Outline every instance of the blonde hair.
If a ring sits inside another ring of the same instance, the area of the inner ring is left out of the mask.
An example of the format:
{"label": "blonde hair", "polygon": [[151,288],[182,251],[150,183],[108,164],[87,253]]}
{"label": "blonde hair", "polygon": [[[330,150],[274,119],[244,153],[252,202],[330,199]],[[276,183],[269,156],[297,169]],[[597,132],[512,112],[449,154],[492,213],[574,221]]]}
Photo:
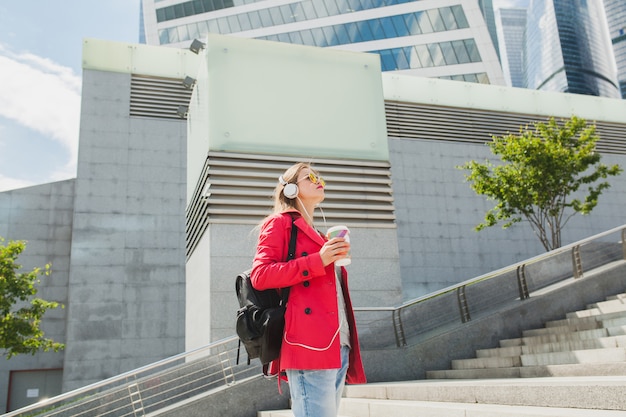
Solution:
{"label": "blonde hair", "polygon": [[[285,197],[283,191],[286,186],[279,182],[274,191],[274,195],[273,199],[274,201],[273,214],[281,213],[287,210],[296,209],[297,199],[292,197],[292,199]],[[295,184],[297,181],[300,174],[303,169],[308,169],[312,170],[311,166],[307,163],[299,162],[288,168],[282,175],[284,181],[289,184]]]}

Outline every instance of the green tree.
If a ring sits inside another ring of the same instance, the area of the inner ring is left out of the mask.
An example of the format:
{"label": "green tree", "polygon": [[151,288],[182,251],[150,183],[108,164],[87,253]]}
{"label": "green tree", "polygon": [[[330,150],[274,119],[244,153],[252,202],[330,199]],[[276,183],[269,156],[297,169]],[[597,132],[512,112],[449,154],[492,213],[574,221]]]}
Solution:
{"label": "green tree", "polygon": [[44,269],[36,268],[29,272],[18,272],[22,266],[16,263],[18,257],[26,247],[25,241],[10,241],[5,245],[5,240],[0,237],[0,349],[5,349],[5,355],[8,359],[15,355],[28,353],[33,354],[40,350],[47,351],[52,350],[57,351],[64,348],[64,345],[44,337],[44,333],[40,328],[42,318],[47,310],[63,306],[56,302],[51,302],[35,297],[37,293],[36,284],[40,283],[39,275],[50,275],[50,264],[46,265]]}
{"label": "green tree", "polygon": [[487,161],[483,164],[472,160],[457,168],[470,171],[466,178],[474,192],[498,203],[486,213],[483,222],[476,226],[476,231],[503,222],[504,229],[523,220],[527,220],[547,251],[561,247],[561,231],[571,217],[577,213],[589,214],[598,202],[598,197],[611,185],[604,178],[619,175],[622,171],[619,165],[608,166],[601,163],[601,155],[595,151],[598,138],[595,124],[588,125],[583,119],[574,116],[560,124],[551,117],[547,123],[535,122],[533,130],[526,126],[518,135],[510,134],[499,137],[494,136],[489,145],[493,154],[501,158],[502,164],[495,165]]}

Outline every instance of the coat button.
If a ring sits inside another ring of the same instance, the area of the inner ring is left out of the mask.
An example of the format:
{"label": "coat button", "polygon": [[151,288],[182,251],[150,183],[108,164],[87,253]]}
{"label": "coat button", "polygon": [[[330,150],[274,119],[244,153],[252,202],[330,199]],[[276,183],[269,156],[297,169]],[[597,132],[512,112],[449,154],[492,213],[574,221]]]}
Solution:
{"label": "coat button", "polygon": [[308,256],[308,253],[306,252],[302,252],[301,256],[303,257]]}
{"label": "coat button", "polygon": [[311,314],[311,309],[309,308],[305,308],[304,313],[308,315]]}
{"label": "coat button", "polygon": [[303,284],[304,287],[309,287],[310,283],[309,281],[304,281]]}
{"label": "coat button", "polygon": [[309,274],[309,273],[306,269],[304,272],[303,270],[303,275],[306,276],[310,275]]}

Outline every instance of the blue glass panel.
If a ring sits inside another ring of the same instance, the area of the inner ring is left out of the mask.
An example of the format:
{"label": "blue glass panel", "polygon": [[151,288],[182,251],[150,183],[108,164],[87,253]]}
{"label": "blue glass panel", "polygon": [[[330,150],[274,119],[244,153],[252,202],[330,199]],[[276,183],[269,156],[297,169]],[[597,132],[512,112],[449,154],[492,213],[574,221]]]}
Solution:
{"label": "blue glass panel", "polygon": [[198,30],[198,34],[197,38],[202,38],[208,34],[209,32],[208,26],[208,22],[206,21],[201,21],[197,23]]}
{"label": "blue glass panel", "polygon": [[440,9],[440,13],[446,30],[453,30],[458,29],[458,26],[454,15],[450,7],[445,7]]}
{"label": "blue glass panel", "polygon": [[392,52],[389,50],[385,50],[378,52],[380,53],[382,70],[385,71],[391,71],[396,69],[396,66],[394,58]]}
{"label": "blue glass panel", "polygon": [[280,8],[277,7],[268,9],[270,13],[274,25],[280,25],[284,23],[280,10]]}
{"label": "blue glass panel", "polygon": [[174,12],[175,18],[178,18],[185,17],[183,4],[177,4],[171,7]]}
{"label": "blue glass panel", "polygon": [[203,2],[200,0],[194,0],[192,1],[194,13],[197,14],[204,13],[205,11],[203,6]]}
{"label": "blue glass panel", "polygon": [[273,25],[273,22],[270,13],[268,9],[262,9],[258,11],[261,19],[262,25],[264,27],[268,27]]}
{"label": "blue glass panel", "polygon": [[445,64],[443,54],[440,47],[438,43],[432,43],[434,44],[429,44],[428,47],[431,57],[433,61],[433,65],[437,67],[440,66],[444,66]]}
{"label": "blue glass panel", "polygon": [[209,32],[214,33],[219,33],[219,27],[217,22],[218,21],[214,19],[207,21],[207,23],[209,28]]}
{"label": "blue glass panel", "polygon": [[[323,0],[327,10],[329,16],[332,16],[340,14],[340,12],[337,5],[336,0]],[[317,1],[322,1],[320,0],[319,0]]]}
{"label": "blue glass panel", "polygon": [[232,15],[227,17],[227,18],[230,28],[231,33],[241,32],[241,28],[239,24],[239,21],[236,15]]}
{"label": "blue glass panel", "polygon": [[398,37],[398,34],[397,34],[391,17],[385,17],[381,19],[380,18],[380,23],[383,30],[384,36],[386,39]]}
{"label": "blue glass panel", "polygon": [[252,29],[252,27],[249,16],[248,14],[243,13],[238,15],[239,27],[240,25],[241,31],[244,31]]}
{"label": "blue glass panel", "polygon": [[304,44],[304,42],[303,40],[300,32],[292,32],[290,35],[290,43],[297,44]]}
{"label": "blue glass panel", "polygon": [[322,32],[324,33],[326,45],[332,46],[337,44],[335,31],[334,30],[333,26],[327,26],[322,28]]}
{"label": "blue glass panel", "polygon": [[358,11],[363,10],[360,0],[348,0],[348,2],[349,6],[352,11]]}
{"label": "blue glass panel", "polygon": [[313,35],[311,31],[307,29],[300,32],[302,37],[303,43],[306,45],[314,46],[315,45],[315,41]]}
{"label": "blue glass panel", "polygon": [[305,21],[306,19],[305,13],[303,8],[301,4],[299,3],[292,3],[290,6],[292,15],[295,21]]}
{"label": "blue glass panel", "polygon": [[406,47],[405,50],[406,54],[410,61],[409,62],[410,68],[421,68],[422,66],[422,62],[421,64],[420,58],[415,48],[416,47]]}
{"label": "blue glass panel", "polygon": [[369,20],[365,23],[368,23],[374,40],[378,40],[386,38],[382,27],[381,22],[379,19],[371,19],[373,20]]}
{"label": "blue glass panel", "polygon": [[395,16],[391,17],[395,30],[399,37],[400,36],[405,36],[409,34],[409,31],[405,22],[405,19],[401,16],[396,15],[398,16]]}
{"label": "blue glass panel", "polygon": [[334,27],[337,37],[337,43],[338,45],[342,45],[351,43],[350,38],[346,29],[346,25],[335,25]]}
{"label": "blue glass panel", "polygon": [[356,43],[361,42],[364,40],[363,39],[358,28],[358,24],[353,22],[349,22],[351,23],[346,23],[344,26],[347,32],[350,43]]}
{"label": "blue glass panel", "polygon": [[416,12],[416,15],[419,26],[422,33],[432,33],[434,30],[431,23],[427,13],[425,12]]}
{"label": "blue glass panel", "polygon": [[453,65],[458,64],[458,61],[453,48],[451,42],[443,42],[439,44],[439,45],[441,49],[446,66],[447,65]]}
{"label": "blue glass panel", "polygon": [[316,46],[322,47],[326,46],[326,39],[323,32],[321,28],[312,28],[311,31],[313,38],[313,45]]}
{"label": "blue glass panel", "polygon": [[460,40],[457,40],[452,42],[452,46],[454,49],[457,58],[459,63],[463,64],[471,62],[471,61],[470,57],[466,49],[464,41]]}
{"label": "blue glass panel", "polygon": [[178,34],[178,32],[176,28],[172,28],[172,29],[168,31],[168,37],[169,35],[168,42],[169,43],[175,43],[179,41]]}
{"label": "blue glass panel", "polygon": [[313,4],[313,0],[307,0],[300,3],[304,11],[307,20],[311,20],[317,18],[317,15],[314,8]]}
{"label": "blue glass panel", "polygon": [[217,21],[219,29],[219,33],[226,34],[230,33],[230,28],[228,24],[228,22],[226,18],[218,18]]}
{"label": "blue glass panel", "polygon": [[316,14],[317,17],[326,17],[328,16],[328,12],[323,2],[321,1],[314,1],[313,4]]}
{"label": "blue glass panel", "polygon": [[279,9],[282,16],[282,19],[284,23],[291,23],[295,22],[295,18],[292,12],[290,5],[284,5],[277,8]]}
{"label": "blue glass panel", "polygon": [[469,40],[464,40],[465,45],[471,60],[471,62],[481,62],[481,58],[479,52],[473,39],[467,39]]}
{"label": "blue glass panel", "polygon": [[419,25],[418,18],[418,14],[416,13],[412,13],[404,15],[404,20],[409,34],[414,35],[420,34],[422,33]]}
{"label": "blue glass panel", "polygon": [[434,66],[434,64],[431,56],[429,50],[426,45],[415,45],[415,50],[417,54],[418,55],[423,67],[430,67]]}
{"label": "blue glass panel", "polygon": [[405,53],[405,52],[404,48],[395,48],[394,51],[396,55],[396,66],[398,70],[403,70],[408,69],[410,68],[409,61]]}
{"label": "blue glass panel", "polygon": [[289,34],[285,33],[282,33],[277,35],[280,42],[288,43],[290,41],[290,37]]}
{"label": "blue glass panel", "polygon": [[370,27],[367,21],[357,22],[359,29],[359,30],[363,39],[363,41],[369,41],[374,40],[374,37],[370,29]]}
{"label": "blue glass panel", "polygon": [[192,2],[185,2],[187,3],[183,3],[184,15],[185,16],[190,16],[194,15],[194,12]]}
{"label": "blue glass panel", "polygon": [[162,29],[164,30],[159,30],[158,35],[159,33],[159,43],[162,45],[169,43],[169,36],[168,29]]}
{"label": "blue glass panel", "polygon": [[198,27],[198,24],[194,23],[191,23],[187,25],[188,35],[189,39],[196,39],[200,37],[200,31]]}
{"label": "blue glass panel", "polygon": [[442,19],[438,9],[432,9],[427,11],[428,16],[429,15],[434,31],[437,32],[445,31],[445,26]]}
{"label": "blue glass panel", "polygon": [[253,11],[248,14],[250,21],[252,30],[253,29],[257,29],[262,27],[261,17],[260,16],[258,11]]}

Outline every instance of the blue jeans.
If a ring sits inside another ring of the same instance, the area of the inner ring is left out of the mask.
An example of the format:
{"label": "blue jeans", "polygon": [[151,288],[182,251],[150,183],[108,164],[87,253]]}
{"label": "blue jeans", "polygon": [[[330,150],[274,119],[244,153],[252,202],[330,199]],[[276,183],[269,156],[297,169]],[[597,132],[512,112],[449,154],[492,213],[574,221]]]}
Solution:
{"label": "blue jeans", "polygon": [[338,369],[312,370],[286,370],[287,375],[289,382],[292,404],[291,408],[295,417],[336,417],[338,413],[340,401],[342,396],[348,365],[350,348],[346,346],[341,346],[341,361],[342,367]]}

